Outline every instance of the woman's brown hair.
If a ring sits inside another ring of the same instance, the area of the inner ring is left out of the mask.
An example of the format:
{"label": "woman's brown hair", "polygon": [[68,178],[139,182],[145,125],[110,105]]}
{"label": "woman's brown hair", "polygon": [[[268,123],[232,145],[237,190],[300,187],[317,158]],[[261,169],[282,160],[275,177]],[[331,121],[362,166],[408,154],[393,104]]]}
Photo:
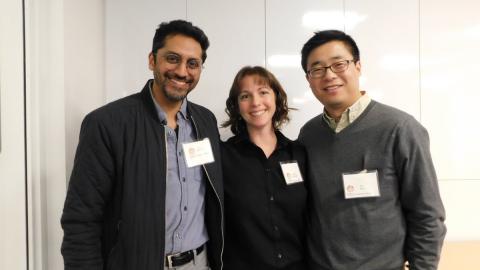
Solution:
{"label": "woman's brown hair", "polygon": [[283,88],[274,75],[263,67],[259,66],[245,66],[237,73],[230,89],[229,96],[226,101],[226,107],[225,111],[230,119],[222,123],[221,127],[225,128],[230,126],[232,133],[236,135],[246,130],[246,124],[239,112],[238,97],[242,89],[240,89],[242,80],[248,76],[256,76],[258,83],[263,83],[268,86],[274,91],[276,99],[276,110],[272,118],[273,128],[277,130],[285,123],[289,121],[288,112],[291,108],[288,107],[287,96]]}

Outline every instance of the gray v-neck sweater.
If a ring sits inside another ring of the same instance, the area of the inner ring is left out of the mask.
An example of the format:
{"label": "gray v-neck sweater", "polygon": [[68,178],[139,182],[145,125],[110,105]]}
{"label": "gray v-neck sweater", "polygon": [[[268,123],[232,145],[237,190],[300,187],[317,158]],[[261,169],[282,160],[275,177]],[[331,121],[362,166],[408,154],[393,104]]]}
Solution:
{"label": "gray v-neck sweater", "polygon": [[[326,124],[321,114],[306,123],[300,132],[299,141],[306,146],[308,158],[309,196],[310,207],[308,237],[311,269],[336,269],[375,270],[402,269],[404,262],[409,261],[412,269],[436,269],[446,229],[444,224],[445,212],[440,198],[437,179],[430,154],[428,133],[424,127],[411,116],[399,110],[372,100],[361,116],[339,133],[336,133]],[[380,197],[345,199],[343,187],[342,173],[357,172],[365,169],[378,171]]]}

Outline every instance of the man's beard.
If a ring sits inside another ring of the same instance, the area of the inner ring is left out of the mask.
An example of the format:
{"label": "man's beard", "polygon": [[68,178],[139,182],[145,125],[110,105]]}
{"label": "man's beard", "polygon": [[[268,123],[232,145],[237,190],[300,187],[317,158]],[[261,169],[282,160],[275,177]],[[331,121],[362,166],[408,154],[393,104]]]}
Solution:
{"label": "man's beard", "polygon": [[181,81],[188,83],[192,83],[192,80],[188,80],[185,78],[178,77],[174,75],[168,75],[167,77],[167,73],[164,77],[165,79],[163,83],[161,83],[161,81],[157,72],[154,72],[154,79],[156,83],[159,87],[165,97],[169,100],[175,102],[182,101],[189,93],[193,88],[192,89],[188,89],[184,94],[182,91],[180,95],[178,91],[172,90],[174,91],[169,91],[167,90],[166,81],[171,79],[172,77],[176,80]]}

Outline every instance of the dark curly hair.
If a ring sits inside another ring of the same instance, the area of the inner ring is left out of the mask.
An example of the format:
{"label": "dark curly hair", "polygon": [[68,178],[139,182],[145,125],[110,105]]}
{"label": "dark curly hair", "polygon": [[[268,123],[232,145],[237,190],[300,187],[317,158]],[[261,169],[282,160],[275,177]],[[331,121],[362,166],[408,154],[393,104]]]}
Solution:
{"label": "dark curly hair", "polygon": [[275,103],[277,107],[272,119],[273,126],[275,130],[279,130],[281,126],[289,121],[288,113],[292,108],[288,108],[287,96],[283,88],[274,75],[263,67],[259,66],[245,66],[237,73],[230,89],[229,96],[226,101],[226,107],[225,111],[230,119],[222,123],[221,127],[225,128],[229,126],[233,134],[237,135],[242,132],[246,132],[246,124],[239,112],[238,97],[241,91],[241,81],[247,76],[257,76],[260,83],[264,83],[270,87],[274,91],[276,100]]}

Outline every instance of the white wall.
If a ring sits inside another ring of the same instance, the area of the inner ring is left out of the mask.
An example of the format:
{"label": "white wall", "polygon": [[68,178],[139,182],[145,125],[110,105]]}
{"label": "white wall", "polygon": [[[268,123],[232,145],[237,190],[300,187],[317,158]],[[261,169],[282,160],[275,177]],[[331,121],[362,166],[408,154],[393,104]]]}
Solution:
{"label": "white wall", "polygon": [[64,66],[64,5],[62,0],[44,0],[42,1],[28,1],[26,9],[26,21],[27,103],[27,144],[29,199],[30,218],[29,223],[30,239],[30,261],[31,269],[60,269],[63,265],[59,252],[62,235],[59,220],[63,203],[66,185],[65,149],[66,133],[65,119]]}
{"label": "white wall", "polygon": [[60,248],[63,235],[60,222],[67,186],[79,133],[81,121],[86,113],[105,103],[104,77],[105,65],[104,38],[104,2],[95,0],[74,1],[52,0],[26,0],[26,17],[27,107],[27,142],[29,211],[30,269],[41,270],[63,270],[63,260],[60,253]]}
{"label": "white wall", "polygon": [[480,8],[480,2],[464,0],[452,2],[444,1],[422,0],[420,6],[420,80],[421,90],[420,94],[422,122],[430,132],[432,153],[440,180],[440,186],[447,213],[448,238],[461,240],[480,239],[480,215],[473,213],[480,213],[480,198],[477,194],[480,189],[480,172],[478,168],[478,158],[480,154],[480,129],[478,125],[478,102],[480,98],[480,87],[478,83],[480,54],[477,52],[480,47],[480,19],[476,13]]}
{"label": "white wall", "polygon": [[0,269],[27,269],[27,239],[25,171],[24,93],[23,59],[22,10],[21,2],[13,0],[1,0],[0,5],[0,220]]}

